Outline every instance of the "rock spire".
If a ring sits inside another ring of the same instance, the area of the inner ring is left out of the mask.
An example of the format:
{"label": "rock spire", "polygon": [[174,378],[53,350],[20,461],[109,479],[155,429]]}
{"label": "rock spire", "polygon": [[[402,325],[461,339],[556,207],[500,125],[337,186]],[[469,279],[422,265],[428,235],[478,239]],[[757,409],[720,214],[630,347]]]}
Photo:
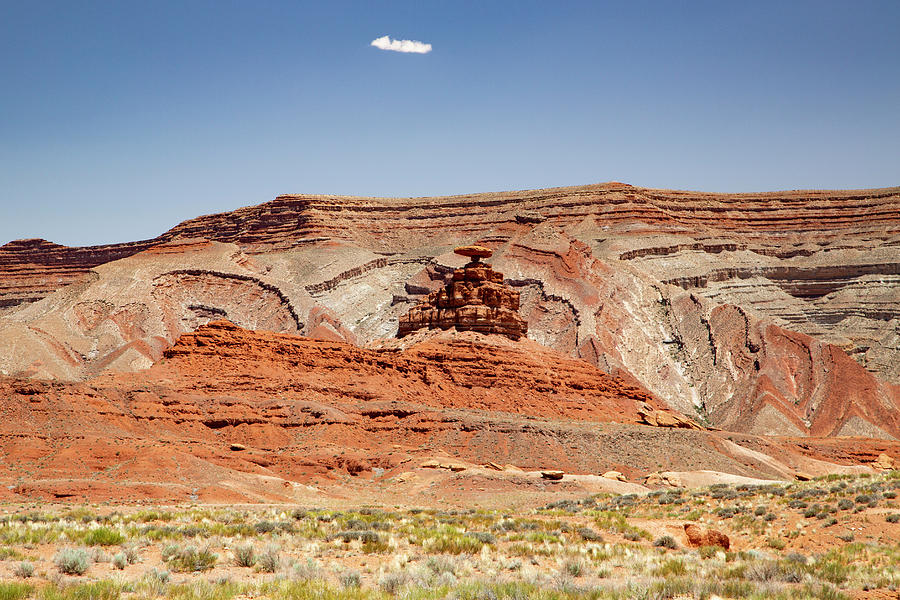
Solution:
{"label": "rock spire", "polygon": [[463,246],[455,249],[455,253],[472,259],[466,265],[454,271],[451,281],[443,288],[431,293],[425,301],[412,308],[399,322],[398,337],[402,337],[421,328],[437,329],[451,329],[501,334],[516,340],[527,333],[527,324],[518,314],[520,294],[503,283],[503,274],[494,270],[480,259],[492,256],[492,249],[480,246]]}

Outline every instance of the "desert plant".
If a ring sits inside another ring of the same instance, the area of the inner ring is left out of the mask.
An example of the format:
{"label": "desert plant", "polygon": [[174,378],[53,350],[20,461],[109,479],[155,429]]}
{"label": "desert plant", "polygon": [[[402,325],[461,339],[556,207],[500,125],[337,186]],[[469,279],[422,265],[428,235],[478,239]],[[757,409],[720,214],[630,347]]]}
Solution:
{"label": "desert plant", "polygon": [[451,557],[445,556],[433,556],[428,559],[426,566],[433,574],[438,575],[446,573],[455,574],[458,566],[457,560]]}
{"label": "desert plant", "polygon": [[653,543],[654,547],[657,547],[671,549],[676,549],[678,546],[676,541],[671,535],[666,535],[656,539]]}
{"label": "desert plant", "polygon": [[138,562],[140,558],[139,553],[139,544],[132,542],[127,543],[122,545],[122,552],[125,556],[128,564],[134,564]]}
{"label": "desert plant", "polygon": [[254,547],[249,544],[244,545],[235,546],[234,553],[234,561],[236,566],[243,567],[253,567],[256,563],[256,556]]}
{"label": "desert plant", "polygon": [[23,561],[18,564],[14,570],[14,576],[22,578],[29,578],[33,576],[34,570],[34,564],[27,561]]}
{"label": "desert plant", "polygon": [[117,531],[107,527],[98,527],[89,531],[84,538],[84,543],[89,546],[108,546],[121,544],[125,539],[124,535]]}
{"label": "desert plant", "polygon": [[592,529],[587,527],[581,527],[576,530],[576,533],[580,536],[582,540],[590,542],[596,542],[603,543],[603,537],[598,533]]}
{"label": "desert plant", "polygon": [[147,595],[151,598],[163,595],[170,577],[170,573],[166,570],[160,571],[155,568],[151,568],[149,572],[144,576],[141,586],[146,589]]}
{"label": "desert plant", "polygon": [[399,572],[397,573],[388,573],[384,575],[379,579],[378,584],[381,591],[392,596],[398,595],[402,589],[407,583],[409,579],[408,573],[403,572]]}
{"label": "desert plant", "polygon": [[179,572],[197,572],[209,570],[214,566],[218,558],[218,556],[205,547],[198,549],[193,546],[188,546],[179,550],[167,561],[174,571]]}
{"label": "desert plant", "polygon": [[353,589],[361,587],[361,577],[359,572],[354,570],[350,570],[344,572],[339,575],[338,579],[342,587],[346,589]]}
{"label": "desert plant", "polygon": [[11,583],[0,582],[0,600],[23,600],[32,594],[34,590],[33,586],[25,583]]}
{"label": "desert plant", "polygon": [[585,565],[583,561],[579,560],[570,560],[565,563],[564,567],[565,573],[573,577],[580,577],[584,574],[585,570]]}
{"label": "desert plant", "polygon": [[279,548],[274,545],[270,545],[259,555],[258,562],[258,567],[260,571],[268,573],[273,573],[277,572],[281,564],[279,552]]}
{"label": "desert plant", "polygon": [[54,558],[54,562],[60,573],[71,575],[82,575],[87,571],[90,564],[90,558],[87,551],[82,548],[66,548],[58,551]]}
{"label": "desert plant", "polygon": [[317,563],[312,558],[308,558],[304,563],[294,563],[292,577],[295,580],[303,582],[316,580],[321,578],[321,572]]}
{"label": "desert plant", "polygon": [[896,523],[900,522],[900,513],[893,513],[886,516],[886,521],[890,523]]}
{"label": "desert plant", "polygon": [[786,547],[787,543],[786,539],[780,538],[767,538],[767,545],[771,548],[778,550],[782,550]]}
{"label": "desert plant", "polygon": [[115,568],[119,570],[123,570],[128,563],[125,553],[121,552],[113,556],[112,563]]}
{"label": "desert plant", "polygon": [[661,577],[676,577],[685,575],[688,572],[683,560],[679,559],[674,559],[672,560],[668,560],[662,564],[656,569],[654,571],[654,575]]}

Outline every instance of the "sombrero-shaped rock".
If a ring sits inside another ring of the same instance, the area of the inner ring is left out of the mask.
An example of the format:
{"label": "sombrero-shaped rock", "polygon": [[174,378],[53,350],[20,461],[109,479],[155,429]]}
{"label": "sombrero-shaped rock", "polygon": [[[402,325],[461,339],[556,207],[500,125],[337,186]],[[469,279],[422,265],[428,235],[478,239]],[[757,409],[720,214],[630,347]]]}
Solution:
{"label": "sombrero-shaped rock", "polygon": [[487,258],[491,256],[493,252],[491,249],[483,246],[473,245],[463,246],[455,248],[454,251],[456,254],[473,258]]}

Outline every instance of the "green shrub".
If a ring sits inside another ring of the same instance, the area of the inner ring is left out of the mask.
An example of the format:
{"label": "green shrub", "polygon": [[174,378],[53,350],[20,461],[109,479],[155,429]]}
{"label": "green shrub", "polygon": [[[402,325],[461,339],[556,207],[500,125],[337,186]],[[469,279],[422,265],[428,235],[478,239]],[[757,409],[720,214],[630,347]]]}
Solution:
{"label": "green shrub", "polygon": [[381,591],[392,596],[397,596],[409,580],[408,574],[404,572],[397,573],[388,573],[379,578],[378,585]]}
{"label": "green shrub", "polygon": [[676,540],[672,536],[666,535],[656,539],[653,543],[653,546],[658,547],[670,549],[676,549],[678,546]]}
{"label": "green shrub", "polygon": [[169,558],[168,562],[172,569],[177,572],[199,572],[211,569],[219,557],[207,548],[198,549],[192,546],[188,546],[178,550]]}
{"label": "green shrub", "polygon": [[783,550],[787,545],[787,541],[782,538],[767,538],[767,545],[771,548],[779,550]]}
{"label": "green shrub", "polygon": [[82,575],[87,571],[90,564],[90,558],[87,551],[82,548],[66,548],[58,551],[54,558],[54,563],[57,567],[60,573],[71,575]]}
{"label": "green shrub", "polygon": [[235,546],[234,553],[234,561],[236,566],[243,567],[253,567],[256,563],[256,556],[254,547],[249,544],[244,545]]}
{"label": "green shrub", "polygon": [[28,597],[33,593],[34,589],[32,585],[21,583],[12,583],[0,582],[0,600],[22,600]]}
{"label": "green shrub", "polygon": [[112,563],[115,568],[119,570],[123,570],[128,563],[126,555],[121,552],[113,556]]}
{"label": "green shrub", "polygon": [[685,565],[683,560],[679,559],[671,559],[673,560],[668,560],[654,570],[654,575],[661,577],[677,577],[685,575],[687,572],[687,568]]}
{"label": "green shrub", "polygon": [[84,536],[84,543],[89,546],[109,546],[122,544],[125,538],[120,532],[106,527],[101,527],[91,530]]}
{"label": "green shrub", "polygon": [[281,564],[279,552],[279,547],[270,544],[259,556],[258,563],[258,567],[260,571],[268,573],[274,573],[278,571]]}
{"label": "green shrub", "polygon": [[25,578],[29,578],[33,576],[34,570],[34,564],[30,562],[26,561],[22,561],[14,569],[13,573],[16,577]]}
{"label": "green shrub", "polygon": [[835,560],[831,560],[817,565],[816,571],[821,578],[833,584],[841,584],[847,581],[851,570],[850,566],[839,562]]}
{"label": "green shrub", "polygon": [[886,521],[890,523],[896,523],[900,522],[900,513],[893,513],[886,516]]}
{"label": "green shrub", "polygon": [[439,535],[428,548],[429,553],[442,554],[476,554],[480,552],[484,544],[478,540],[474,538],[462,535]]}
{"label": "green shrub", "polygon": [[134,564],[138,562],[140,557],[139,554],[139,544],[132,542],[122,545],[122,551],[124,554],[129,565],[130,564]]}
{"label": "green shrub", "polygon": [[313,581],[321,578],[321,573],[318,564],[311,558],[307,558],[305,563],[294,564],[292,578],[298,581]]}
{"label": "green shrub", "polygon": [[570,560],[565,563],[564,568],[565,572],[569,575],[576,577],[581,577],[584,573],[585,569],[585,565],[583,561],[579,560]]}
{"label": "green shrub", "polygon": [[361,576],[359,572],[354,570],[350,570],[340,574],[338,579],[342,587],[346,589],[355,589],[361,587]]}
{"label": "green shrub", "polygon": [[592,529],[587,527],[581,527],[576,530],[576,533],[580,536],[582,540],[590,542],[596,542],[603,543],[603,537],[598,533]]}

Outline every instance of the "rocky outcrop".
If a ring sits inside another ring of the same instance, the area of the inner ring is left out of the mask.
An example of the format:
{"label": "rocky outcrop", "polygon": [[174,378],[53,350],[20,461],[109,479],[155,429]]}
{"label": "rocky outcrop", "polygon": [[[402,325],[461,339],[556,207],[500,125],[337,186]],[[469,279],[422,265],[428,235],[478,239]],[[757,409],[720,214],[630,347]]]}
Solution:
{"label": "rocky outcrop", "polygon": [[[132,370],[147,367],[181,333],[216,318],[228,318],[248,327],[292,331],[367,345],[395,335],[405,314],[447,285],[464,262],[450,251],[457,245],[477,243],[494,249],[492,263],[519,297],[519,317],[528,323],[528,337],[652,392],[691,421],[766,434],[898,436],[896,418],[900,405],[900,238],[897,233],[900,190],[808,191],[726,195],[648,189],[614,184],[441,198],[391,199],[288,195],[261,205],[186,221],[151,242],[77,249],[37,241],[13,242],[0,251],[0,351],[0,373],[79,380],[107,369]],[[220,279],[184,275],[184,285],[164,277],[155,289],[153,279],[175,270],[222,274]]]}
{"label": "rocky outcrop", "polygon": [[683,526],[689,546],[694,547],[715,546],[726,550],[730,550],[730,540],[727,535],[713,529],[707,529],[705,530],[694,524],[684,524]]}
{"label": "rocky outcrop", "polygon": [[[802,464],[819,474],[832,463],[870,463],[880,454],[900,457],[900,442],[806,438],[795,442],[703,430],[641,426],[639,408],[662,409],[658,399],[580,360],[569,358],[526,339],[516,341],[469,332],[420,332],[379,349],[364,349],[346,343],[245,329],[217,320],[181,337],[152,368],[134,373],[102,375],[88,382],[58,382],[0,377],[0,461],[0,485],[9,500],[128,501],[291,502],[364,497],[391,505],[417,503],[433,494],[402,474],[433,463],[450,476],[457,470],[489,463],[565,473],[564,482],[607,471],[618,464],[636,479],[659,467],[681,471],[703,467],[751,478],[779,475],[781,463]],[[748,447],[765,460],[747,460]],[[516,487],[516,502],[527,491]],[[745,448],[743,455],[728,448]]]}
{"label": "rocky outcrop", "polygon": [[528,325],[517,313],[519,309],[519,293],[503,284],[503,274],[492,269],[479,259],[491,257],[492,250],[477,245],[455,248],[455,253],[472,259],[468,264],[452,273],[451,280],[445,287],[429,294],[424,302],[414,307],[399,320],[397,337],[402,337],[420,329],[455,329],[459,331],[474,331],[487,334],[502,334],[516,341],[527,333]]}

